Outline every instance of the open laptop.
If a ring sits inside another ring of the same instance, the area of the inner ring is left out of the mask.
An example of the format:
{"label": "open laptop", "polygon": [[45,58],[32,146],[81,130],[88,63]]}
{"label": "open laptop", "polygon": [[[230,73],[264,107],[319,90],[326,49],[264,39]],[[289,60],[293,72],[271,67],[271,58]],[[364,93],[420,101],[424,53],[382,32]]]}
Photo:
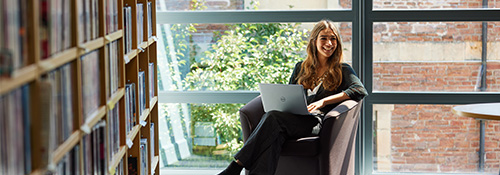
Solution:
{"label": "open laptop", "polygon": [[302,85],[290,84],[266,84],[260,83],[259,85],[264,111],[267,112],[275,110],[277,111],[288,112],[301,115],[306,115],[310,114],[307,109],[307,105],[306,98],[303,87]]}

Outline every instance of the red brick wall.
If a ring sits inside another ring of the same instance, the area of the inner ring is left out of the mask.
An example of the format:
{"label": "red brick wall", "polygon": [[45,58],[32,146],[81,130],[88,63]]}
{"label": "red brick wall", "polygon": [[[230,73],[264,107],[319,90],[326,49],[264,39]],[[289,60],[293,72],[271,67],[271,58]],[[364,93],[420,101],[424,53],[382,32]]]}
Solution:
{"label": "red brick wall", "polygon": [[[392,112],[391,125],[391,171],[396,172],[477,172],[479,163],[478,155],[479,147],[479,122],[474,119],[453,114],[451,105],[412,105],[396,104]],[[374,90],[395,91],[474,91],[475,85],[480,63],[476,62],[455,62],[431,63],[407,62],[403,63],[385,62],[374,63]],[[498,172],[500,157],[500,122],[494,121],[487,121],[485,143],[486,161],[485,172]],[[487,78],[488,90],[496,92],[500,91],[500,62],[490,62],[487,66]]]}
{"label": "red brick wall", "polygon": [[[451,112],[453,106],[447,105],[395,105],[391,121],[391,158],[392,162],[391,171],[396,172],[477,172],[479,164],[479,121],[471,118],[458,116]],[[485,151],[486,155],[485,166],[485,172],[489,172],[498,173],[500,158],[500,122],[496,121],[486,121],[485,130],[486,135],[485,140]]]}
{"label": "red brick wall", "polygon": [[[481,41],[482,33],[482,22],[407,22],[392,22],[388,23],[373,23],[373,41],[376,42],[450,42],[473,41]],[[488,22],[488,30],[487,34],[489,42],[496,41],[500,41],[500,22]]]}
{"label": "red brick wall", "polygon": [[[378,62],[373,64],[373,91],[444,91],[448,92],[467,91],[475,91],[475,87],[481,62]],[[487,62],[487,91],[500,92],[500,62]]]}

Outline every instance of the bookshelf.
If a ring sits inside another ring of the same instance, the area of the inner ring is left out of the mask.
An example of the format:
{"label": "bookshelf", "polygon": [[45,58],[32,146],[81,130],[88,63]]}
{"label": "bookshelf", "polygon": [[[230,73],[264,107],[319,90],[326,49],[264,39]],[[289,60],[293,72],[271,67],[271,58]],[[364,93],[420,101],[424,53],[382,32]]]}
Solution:
{"label": "bookshelf", "polygon": [[156,25],[156,0],[78,0],[74,1],[56,0],[8,0],[0,5],[0,19],[8,19],[0,21],[0,79],[0,174],[44,174],[51,172],[62,174],[159,174],[158,110]]}

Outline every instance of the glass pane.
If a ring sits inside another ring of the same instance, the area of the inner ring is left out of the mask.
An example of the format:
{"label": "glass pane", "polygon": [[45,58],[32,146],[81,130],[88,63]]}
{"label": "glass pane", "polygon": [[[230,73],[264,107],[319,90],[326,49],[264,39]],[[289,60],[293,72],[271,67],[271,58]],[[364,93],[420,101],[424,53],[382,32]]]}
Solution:
{"label": "glass pane", "polygon": [[373,0],[373,9],[446,9],[469,8],[500,8],[500,0],[485,0],[487,1],[479,0],[433,0],[424,1],[416,0],[394,1],[392,0]]}
{"label": "glass pane", "polygon": [[238,109],[244,104],[171,104],[159,103],[159,120],[160,124],[159,129],[161,167],[174,168],[225,168],[232,159],[232,157],[243,145]]}
{"label": "glass pane", "polygon": [[[487,30],[483,32],[483,26],[482,22],[383,22],[374,24],[373,43],[373,91],[435,91],[458,92],[485,91],[496,92],[500,91],[500,41],[500,22],[486,22]],[[482,60],[483,56],[487,61],[487,65],[483,67]],[[483,33],[487,35],[487,41],[482,40]],[[481,74],[482,67],[487,74]],[[487,47],[483,47],[483,42]]]}
{"label": "glass pane", "polygon": [[157,0],[157,11],[171,11],[212,10],[309,10],[332,9],[351,9],[351,0],[281,0]]}
{"label": "glass pane", "polygon": [[[392,172],[397,173],[401,172],[438,173],[475,173],[480,172],[479,156],[478,152],[480,147],[480,121],[469,117],[461,117],[451,112],[454,105],[425,105],[419,104],[415,105],[399,104],[375,104],[373,107],[373,162],[374,172]],[[500,126],[500,121],[485,120],[485,138],[484,142],[485,156],[484,172],[498,174],[498,163],[500,160],[498,149],[500,133],[497,131]]]}
{"label": "glass pane", "polygon": [[[276,23],[246,24],[166,24],[158,25],[158,59],[160,86],[160,91],[209,90],[223,91],[236,90],[257,90],[257,85],[262,82],[275,83],[287,83],[296,63],[305,59],[306,53],[307,39],[309,32],[313,27],[313,23]],[[336,23],[340,31],[343,43],[344,62],[351,63],[352,48],[352,23]]]}

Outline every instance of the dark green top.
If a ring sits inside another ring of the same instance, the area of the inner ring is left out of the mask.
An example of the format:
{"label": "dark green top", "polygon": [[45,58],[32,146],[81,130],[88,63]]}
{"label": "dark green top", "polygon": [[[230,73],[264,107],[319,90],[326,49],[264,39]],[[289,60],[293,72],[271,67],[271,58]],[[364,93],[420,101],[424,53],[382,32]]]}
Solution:
{"label": "dark green top", "polygon": [[[326,90],[321,86],[315,95],[307,96],[307,103],[309,104],[316,101],[326,97],[332,95],[342,92],[345,92],[352,100],[359,101],[368,95],[366,90],[354,71],[351,66],[345,63],[342,63],[342,74],[343,78],[341,83],[339,87],[334,91],[330,91]],[[290,79],[289,84],[297,84],[298,79],[297,78],[300,71],[302,62],[298,62],[295,67],[292,75]],[[331,104],[324,107],[320,109],[325,114],[340,103],[335,104]],[[305,89],[305,94],[307,94],[307,89]]]}

